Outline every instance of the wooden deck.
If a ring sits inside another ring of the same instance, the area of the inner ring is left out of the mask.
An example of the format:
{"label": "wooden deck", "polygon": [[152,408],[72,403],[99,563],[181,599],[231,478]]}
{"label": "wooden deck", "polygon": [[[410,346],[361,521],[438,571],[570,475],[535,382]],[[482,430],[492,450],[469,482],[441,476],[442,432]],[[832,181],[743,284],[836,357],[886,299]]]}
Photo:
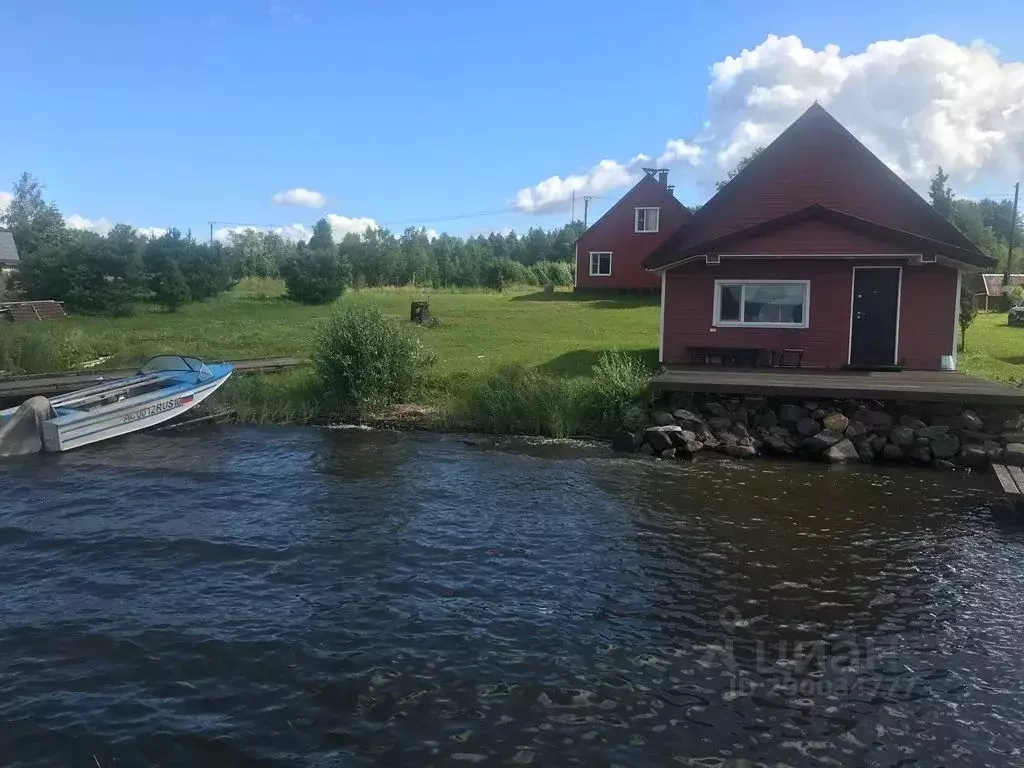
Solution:
{"label": "wooden deck", "polygon": [[653,393],[680,392],[697,392],[772,396],[929,402],[956,402],[1024,407],[1024,389],[977,378],[959,372],[933,371],[871,372],[801,369],[749,369],[708,365],[704,366],[673,366],[653,379],[651,389]]}
{"label": "wooden deck", "polygon": [[[0,401],[19,398],[24,399],[37,395],[48,396],[70,392],[92,386],[114,379],[123,378],[137,374],[136,368],[127,370],[87,371],[77,371],[10,377],[0,376]],[[308,364],[302,359],[287,357],[261,358],[230,361],[234,366],[236,374],[269,373],[285,371]]]}

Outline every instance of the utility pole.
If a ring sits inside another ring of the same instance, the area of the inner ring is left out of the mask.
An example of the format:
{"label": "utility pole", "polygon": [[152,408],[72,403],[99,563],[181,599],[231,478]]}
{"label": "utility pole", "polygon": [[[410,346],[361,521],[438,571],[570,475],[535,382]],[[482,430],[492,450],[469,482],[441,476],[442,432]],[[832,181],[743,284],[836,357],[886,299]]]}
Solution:
{"label": "utility pole", "polygon": [[212,246],[214,241],[214,227],[215,221],[209,221],[209,232],[210,230],[209,239],[209,245]]}
{"label": "utility pole", "polygon": [[1003,280],[1003,287],[1009,286],[1012,263],[1015,241],[1015,236],[1018,223],[1018,217],[1019,180],[1015,185],[1015,189],[1012,220],[1011,223],[1011,230],[1009,239],[1008,254]]}
{"label": "utility pole", "polygon": [[594,198],[591,196],[584,196],[584,229],[586,229],[588,224],[588,216],[589,202]]}

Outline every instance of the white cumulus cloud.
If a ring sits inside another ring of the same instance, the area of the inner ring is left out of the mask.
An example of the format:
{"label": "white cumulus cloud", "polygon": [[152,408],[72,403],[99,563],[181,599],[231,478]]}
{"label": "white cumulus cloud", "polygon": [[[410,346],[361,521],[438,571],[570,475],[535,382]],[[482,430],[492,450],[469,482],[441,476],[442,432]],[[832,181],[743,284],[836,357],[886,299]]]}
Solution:
{"label": "white cumulus cloud", "polygon": [[[93,220],[75,214],[66,218],[66,224],[73,229],[92,232],[106,237],[116,224],[104,217]],[[167,228],[157,227],[135,227],[136,232],[141,236],[153,238],[161,237],[168,232]]]}
{"label": "white cumulus cloud", "polygon": [[[985,179],[1004,184],[1024,171],[1024,63],[1002,60],[997,50],[980,41],[965,45],[934,35],[870,43],[863,51],[843,54],[837,45],[826,45],[820,50],[807,47],[798,37],[769,35],[762,43],[711,65],[704,127],[693,137],[668,140],[655,164],[693,166],[691,180],[710,186],[755,147],[768,144],[816,99],[903,178],[921,189],[938,164],[944,167],[954,187]],[[575,188],[577,194],[598,194],[634,182],[640,164],[634,161],[605,160],[584,173],[563,178],[554,176],[517,193],[513,203],[520,211],[541,213],[563,209]]]}
{"label": "white cumulus cloud", "polygon": [[332,233],[335,241],[339,241],[347,234],[352,233],[362,235],[368,230],[379,228],[376,222],[373,218],[363,217],[352,218],[335,214],[327,214],[326,218],[332,229]]}
{"label": "white cumulus cloud", "polygon": [[286,190],[277,193],[273,195],[273,202],[279,205],[290,205],[314,208],[322,208],[326,202],[326,198],[322,193],[300,187]]}
{"label": "white cumulus cloud", "polygon": [[75,214],[66,218],[66,222],[67,226],[73,229],[92,232],[103,236],[107,235],[113,227],[115,225],[104,217],[93,220]]}

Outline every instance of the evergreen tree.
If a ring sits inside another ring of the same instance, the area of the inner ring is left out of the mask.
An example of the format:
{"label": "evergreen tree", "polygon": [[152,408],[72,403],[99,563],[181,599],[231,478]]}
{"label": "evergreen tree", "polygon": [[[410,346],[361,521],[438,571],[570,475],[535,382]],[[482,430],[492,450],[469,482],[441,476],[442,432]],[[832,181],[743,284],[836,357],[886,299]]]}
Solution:
{"label": "evergreen tree", "polygon": [[330,224],[326,218],[322,218],[313,226],[313,232],[308,244],[309,249],[313,251],[333,251],[335,246],[332,229]]}
{"label": "evergreen tree", "polygon": [[933,208],[941,215],[948,220],[951,219],[953,211],[953,191],[947,186],[948,174],[944,173],[942,167],[938,166],[935,175],[931,178],[929,191],[929,195]]}

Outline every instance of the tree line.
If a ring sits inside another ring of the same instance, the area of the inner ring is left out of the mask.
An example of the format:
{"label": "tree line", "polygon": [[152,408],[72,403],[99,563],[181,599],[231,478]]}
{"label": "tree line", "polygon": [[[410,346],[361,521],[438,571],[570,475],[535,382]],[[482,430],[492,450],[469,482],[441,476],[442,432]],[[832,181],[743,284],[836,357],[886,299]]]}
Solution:
{"label": "tree line", "polygon": [[532,227],[526,234],[494,233],[464,238],[444,234],[434,237],[421,228],[410,227],[400,235],[383,228],[347,235],[336,243],[329,222],[323,219],[314,226],[309,241],[288,241],[276,233],[250,229],[229,233],[226,242],[201,242],[190,233],[172,229],[159,236],[146,236],[128,225],[118,224],[105,235],[70,228],[56,204],[44,198],[42,184],[27,172],[12,186],[12,201],[0,217],[0,227],[12,231],[21,259],[7,290],[26,300],[54,299],[81,313],[128,315],[142,302],[157,303],[172,311],[187,303],[215,297],[246,277],[284,277],[290,299],[311,303],[331,302],[348,286],[488,287],[499,290],[509,285],[573,284],[573,243],[584,228],[579,221],[551,232]]}

